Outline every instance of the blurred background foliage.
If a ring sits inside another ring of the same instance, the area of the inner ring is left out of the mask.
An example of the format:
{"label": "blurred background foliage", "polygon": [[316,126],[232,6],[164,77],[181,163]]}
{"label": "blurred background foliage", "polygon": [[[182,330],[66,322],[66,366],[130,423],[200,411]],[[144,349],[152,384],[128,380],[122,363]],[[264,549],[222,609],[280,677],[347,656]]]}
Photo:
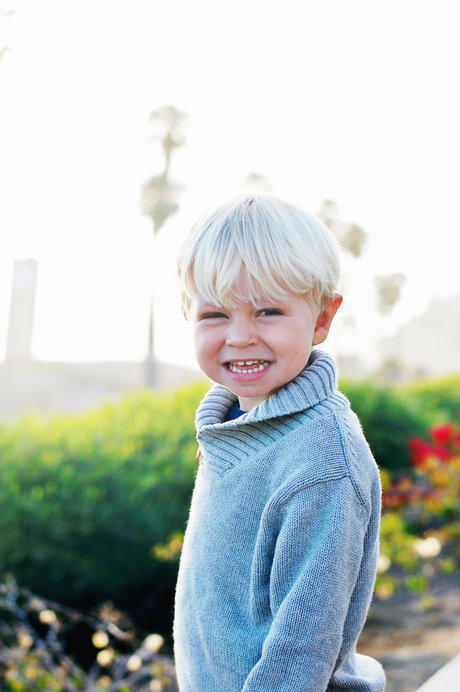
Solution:
{"label": "blurred background foliage", "polygon": [[165,641],[159,634],[140,634],[125,615],[106,603],[86,615],[32,594],[29,590],[19,588],[13,577],[6,577],[0,584],[0,673],[1,689],[16,692],[94,692],[96,688],[100,692],[178,692],[174,666],[170,656],[160,652]]}
{"label": "blurred background foliage", "polygon": [[415,411],[420,413],[429,425],[437,424],[441,424],[448,421],[454,421],[457,419],[460,403],[460,374],[454,374],[437,379],[423,379],[415,381],[399,388],[400,395],[404,397],[408,405]]}
{"label": "blurred background foliage", "polygon": [[406,441],[412,436],[422,434],[426,427],[424,410],[410,404],[411,398],[410,394],[404,396],[396,389],[381,385],[372,380],[361,381],[347,380],[340,383],[340,389],[349,398],[351,405],[361,422],[367,439],[379,467],[392,471],[408,468],[410,464],[410,456]]}
{"label": "blurred background foliage", "polygon": [[[203,381],[165,395],[141,390],[120,401],[77,416],[56,415],[46,420],[29,414],[12,423],[0,424],[0,572],[13,574],[22,587],[83,612],[107,599],[129,614],[140,627],[170,635],[177,565],[197,467],[194,413],[208,386]],[[359,382],[343,381],[341,387],[358,415],[383,476],[385,497],[378,596],[388,598],[400,583],[417,592],[423,591],[438,568],[446,572],[457,570],[460,538],[453,525],[460,520],[459,500],[460,484],[457,414],[460,404],[460,375],[398,387],[381,385],[376,379]],[[430,538],[438,540],[420,545],[416,541]]]}
{"label": "blurred background foliage", "polygon": [[439,575],[451,575],[458,572],[460,561],[460,427],[458,423],[447,422],[441,425],[430,426],[430,439],[414,437],[409,441],[412,466],[410,471],[392,477],[388,472],[382,470],[383,486],[383,513],[381,529],[381,547],[376,588],[377,595],[382,599],[390,598],[396,588],[403,585],[416,594],[422,594],[422,606],[431,607],[435,602],[430,592],[431,581]]}
{"label": "blurred background foliage", "polygon": [[202,383],[164,395],[144,391],[128,396],[116,405],[107,404],[96,410],[72,417],[57,415],[45,420],[32,415],[24,416],[15,423],[0,425],[0,462],[2,481],[0,488],[0,571],[13,573],[18,582],[46,597],[82,610],[108,598],[132,614],[136,621],[146,626],[154,620],[160,630],[169,630],[176,572],[176,566],[171,562],[154,558],[155,545],[167,542],[176,529],[183,530],[187,517],[196,468],[194,420],[195,409],[206,388]]}

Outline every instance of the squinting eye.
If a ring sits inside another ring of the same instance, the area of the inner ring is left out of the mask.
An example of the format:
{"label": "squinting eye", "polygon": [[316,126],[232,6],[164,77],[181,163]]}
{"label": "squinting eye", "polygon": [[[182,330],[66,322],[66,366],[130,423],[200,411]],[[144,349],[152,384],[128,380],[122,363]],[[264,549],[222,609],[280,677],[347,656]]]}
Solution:
{"label": "squinting eye", "polygon": [[260,314],[263,316],[281,315],[282,313],[280,310],[276,309],[263,309],[265,310],[261,310]]}
{"label": "squinting eye", "polygon": [[223,318],[227,317],[222,313],[219,313],[215,312],[217,313],[207,313],[201,316],[201,319],[211,319]]}

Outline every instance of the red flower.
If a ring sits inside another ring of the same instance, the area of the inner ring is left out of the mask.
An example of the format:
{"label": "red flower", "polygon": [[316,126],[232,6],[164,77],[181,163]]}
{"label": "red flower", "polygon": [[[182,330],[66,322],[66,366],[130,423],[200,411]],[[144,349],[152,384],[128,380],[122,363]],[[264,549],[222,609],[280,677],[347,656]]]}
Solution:
{"label": "red flower", "polygon": [[419,438],[414,438],[409,441],[408,445],[411,452],[412,460],[415,466],[419,466],[423,465],[427,458],[434,455],[433,449],[431,445],[425,441]]}
{"label": "red flower", "polygon": [[[431,444],[419,438],[414,438],[409,441],[408,445],[411,452],[412,460],[414,466],[423,466],[428,458],[434,458],[442,462],[446,462],[455,455],[445,446],[441,446],[441,444]],[[442,434],[440,431],[441,427],[433,429],[431,430],[433,438],[437,437],[439,431],[439,436],[443,435],[447,436],[447,431],[443,429],[451,425],[447,424],[442,427]],[[451,435],[453,435],[454,429],[452,425]]]}
{"label": "red flower", "polygon": [[450,440],[454,432],[454,427],[452,423],[447,423],[441,426],[433,427],[430,430],[431,436],[434,444],[439,445],[446,445]]}

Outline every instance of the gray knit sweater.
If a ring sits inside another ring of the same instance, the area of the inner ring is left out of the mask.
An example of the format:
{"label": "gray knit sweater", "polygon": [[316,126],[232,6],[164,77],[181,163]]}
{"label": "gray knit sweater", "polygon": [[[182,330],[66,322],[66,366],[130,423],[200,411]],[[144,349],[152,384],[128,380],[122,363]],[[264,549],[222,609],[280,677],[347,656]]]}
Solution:
{"label": "gray knit sweater", "polygon": [[308,368],[276,394],[236,420],[226,421],[227,413],[237,398],[223,386],[215,385],[205,397],[197,412],[197,435],[202,452],[179,571],[174,635],[177,672],[181,692],[327,692],[349,691],[382,692],[385,684],[382,666],[370,658],[355,653],[356,642],[365,620],[373,589],[376,568],[381,493],[378,472],[355,415],[351,412],[348,401],[336,390],[334,363],[327,354],[313,351]]}

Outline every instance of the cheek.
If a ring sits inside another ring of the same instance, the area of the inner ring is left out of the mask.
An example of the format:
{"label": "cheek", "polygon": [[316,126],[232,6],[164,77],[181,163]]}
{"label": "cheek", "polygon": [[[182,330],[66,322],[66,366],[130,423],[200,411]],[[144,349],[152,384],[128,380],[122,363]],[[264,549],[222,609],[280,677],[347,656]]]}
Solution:
{"label": "cheek", "polygon": [[301,324],[294,326],[282,333],[275,334],[275,338],[278,346],[278,349],[286,354],[302,353],[311,346],[311,342],[313,337],[313,330],[307,326]]}
{"label": "cheek", "polygon": [[219,343],[215,334],[206,332],[205,330],[196,330],[194,336],[195,356],[200,364],[200,361],[213,359],[219,350]]}
{"label": "cheek", "polygon": [[312,346],[313,334],[312,329],[305,328],[302,324],[301,328],[293,330],[280,342],[279,347],[284,356],[293,361],[293,365],[297,365],[299,360],[303,362],[307,360],[310,354]]}
{"label": "cheek", "polygon": [[216,383],[219,379],[219,374],[220,370],[218,362],[218,357],[219,349],[213,340],[205,338],[201,335],[195,337],[195,357],[200,370],[210,379]]}

